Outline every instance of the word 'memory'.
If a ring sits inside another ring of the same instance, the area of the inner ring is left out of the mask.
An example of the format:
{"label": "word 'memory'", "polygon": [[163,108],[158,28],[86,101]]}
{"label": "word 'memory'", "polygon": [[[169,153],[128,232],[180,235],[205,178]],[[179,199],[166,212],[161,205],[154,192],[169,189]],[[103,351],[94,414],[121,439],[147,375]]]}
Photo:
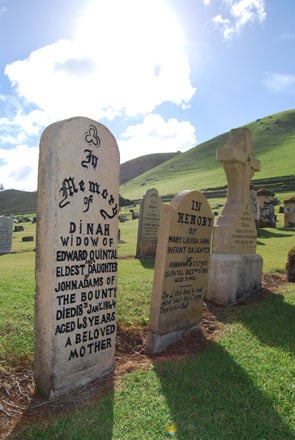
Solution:
{"label": "word 'memory'", "polygon": [[194,225],[211,227],[211,222],[212,224],[213,218],[212,217],[200,216],[195,215],[186,213],[178,212],[178,218],[177,222],[180,223],[189,224]]}

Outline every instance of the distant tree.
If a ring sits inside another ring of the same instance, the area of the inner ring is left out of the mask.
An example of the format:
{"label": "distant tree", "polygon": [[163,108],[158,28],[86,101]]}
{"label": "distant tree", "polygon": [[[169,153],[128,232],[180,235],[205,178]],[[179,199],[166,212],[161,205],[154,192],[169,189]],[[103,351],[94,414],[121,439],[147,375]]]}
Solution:
{"label": "distant tree", "polygon": [[0,185],[0,191],[4,190],[4,186],[1,182]]}

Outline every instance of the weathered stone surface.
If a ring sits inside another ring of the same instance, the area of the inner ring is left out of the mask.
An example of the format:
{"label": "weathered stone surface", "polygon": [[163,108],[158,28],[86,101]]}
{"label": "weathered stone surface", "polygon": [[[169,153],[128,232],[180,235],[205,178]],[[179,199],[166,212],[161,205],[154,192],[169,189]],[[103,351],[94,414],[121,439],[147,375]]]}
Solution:
{"label": "weathered stone surface", "polygon": [[290,227],[295,227],[295,197],[291,197],[291,198],[284,200],[284,226],[285,228]]}
{"label": "weathered stone surface", "polygon": [[185,333],[198,326],[202,318],[202,306],[208,280],[208,262],[210,253],[212,226],[213,228],[213,215],[209,205],[204,195],[196,191],[183,191],[172,200],[171,205],[162,205],[156,257],[147,345],[147,351],[150,353],[162,351],[167,346],[174,342]]}
{"label": "weathered stone surface", "polygon": [[224,305],[231,305],[237,303],[251,295],[262,287],[262,276],[261,278],[263,260],[260,255],[256,254],[211,254],[210,259],[210,276],[208,288],[208,292],[206,298],[217,304]]}
{"label": "weathered stone surface", "polygon": [[216,223],[213,232],[213,253],[222,253],[247,254],[256,253],[256,243],[257,233],[253,214],[250,203],[250,183],[255,171],[260,170],[260,162],[255,159],[251,139],[251,134],[250,130],[246,128],[231,130],[229,139],[225,146],[217,151],[217,160],[223,163],[228,183],[227,198],[224,208]]}
{"label": "weathered stone surface", "polygon": [[137,242],[136,257],[139,258],[150,257],[154,257],[156,253],[158,234],[160,219],[160,212],[162,203],[157,189],[153,188],[148,190],[141,201],[139,218],[138,229]]}
{"label": "weathered stone surface", "polygon": [[9,218],[5,216],[0,216],[0,255],[2,254],[11,253],[12,249],[12,239],[13,225],[13,221]]}
{"label": "weathered stone surface", "polygon": [[50,396],[84,384],[96,378],[104,376],[114,369],[116,326],[117,257],[119,194],[118,196],[119,174],[119,153],[116,140],[106,127],[88,118],[78,117],[53,124],[46,129],[41,138],[40,145],[36,266],[36,307],[35,330],[36,381],[37,389],[43,395]]}
{"label": "weathered stone surface", "polygon": [[228,184],[227,199],[224,208],[213,229],[213,239],[212,254],[210,258],[210,272],[206,299],[225,305],[236,303],[256,290],[261,287],[262,267],[262,258],[256,254],[257,231],[250,199],[250,183],[255,171],[260,170],[260,162],[255,159],[251,139],[251,131],[246,128],[232,130],[228,141],[225,146],[217,151],[217,159],[222,162],[226,175]]}
{"label": "weathered stone surface", "polygon": [[259,206],[260,214],[258,225],[261,228],[267,227],[271,227],[276,228],[276,219],[274,203],[274,193],[266,188],[260,188],[257,192],[257,198]]}

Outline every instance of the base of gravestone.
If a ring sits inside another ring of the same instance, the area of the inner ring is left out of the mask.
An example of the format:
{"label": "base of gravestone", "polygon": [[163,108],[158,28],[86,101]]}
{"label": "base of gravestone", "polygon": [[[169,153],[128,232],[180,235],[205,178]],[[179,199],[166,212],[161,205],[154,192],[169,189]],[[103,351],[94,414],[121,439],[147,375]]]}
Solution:
{"label": "base of gravestone", "polygon": [[160,353],[168,347],[172,345],[178,341],[186,335],[199,328],[201,326],[199,324],[192,326],[188,329],[183,329],[176,331],[172,331],[168,333],[164,334],[159,334],[154,331],[150,330],[148,331],[146,347],[146,352],[149,356],[156,353]]}
{"label": "base of gravestone", "polygon": [[262,271],[263,261],[261,256],[256,254],[221,254],[213,253],[210,257],[210,266],[208,286],[205,299],[221,305],[233,305],[252,295],[256,291],[262,287]]}

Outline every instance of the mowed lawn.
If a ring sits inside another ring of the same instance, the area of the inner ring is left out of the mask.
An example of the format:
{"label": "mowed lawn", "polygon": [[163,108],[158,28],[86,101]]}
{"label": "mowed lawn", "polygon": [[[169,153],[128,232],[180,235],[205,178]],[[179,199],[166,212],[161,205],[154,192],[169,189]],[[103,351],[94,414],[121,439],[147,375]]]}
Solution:
{"label": "mowed lawn", "polygon": [[[219,336],[204,350],[182,359],[161,361],[152,358],[147,368],[140,368],[140,355],[138,370],[119,377],[103,395],[89,406],[71,409],[65,413],[27,424],[20,423],[9,438],[20,439],[99,439],[106,440],[153,439],[157,440],[172,437],[178,439],[261,439],[295,439],[295,284],[287,283],[280,287],[271,287],[267,294],[250,303],[226,309],[218,316],[223,329]],[[0,347],[1,373],[9,371],[10,366],[16,366],[24,357],[33,368],[34,350],[33,320],[34,316],[34,282],[35,242],[21,242],[22,235],[35,235],[35,225],[24,223],[24,233],[13,233],[13,254],[0,256]],[[131,220],[119,224],[123,242],[119,246],[118,303],[118,320],[120,325],[128,329],[146,329],[149,317],[149,307],[154,267],[153,259],[141,261],[134,258],[136,244],[137,220]],[[285,272],[288,250],[295,245],[295,230],[282,228],[282,216],[278,215],[277,229],[267,228],[259,231],[257,251],[264,258],[263,272]]]}

